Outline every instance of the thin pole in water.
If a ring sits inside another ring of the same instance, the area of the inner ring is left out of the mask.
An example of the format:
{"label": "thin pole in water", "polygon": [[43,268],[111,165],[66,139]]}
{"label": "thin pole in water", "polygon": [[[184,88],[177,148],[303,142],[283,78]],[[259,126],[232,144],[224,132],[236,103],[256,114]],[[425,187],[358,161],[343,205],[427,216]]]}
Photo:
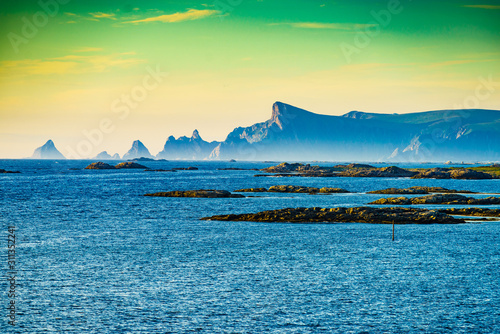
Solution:
{"label": "thin pole in water", "polygon": [[395,225],[393,221],[392,226],[392,241],[394,241],[395,231]]}

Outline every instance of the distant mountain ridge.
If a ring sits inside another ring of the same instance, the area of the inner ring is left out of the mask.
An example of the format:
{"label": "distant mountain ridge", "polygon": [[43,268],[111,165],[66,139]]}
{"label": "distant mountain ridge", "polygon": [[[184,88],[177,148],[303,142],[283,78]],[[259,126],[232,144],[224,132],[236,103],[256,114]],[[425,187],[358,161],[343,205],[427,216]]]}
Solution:
{"label": "distant mountain ridge", "polygon": [[162,151],[157,154],[156,158],[169,159],[201,160],[202,160],[207,158],[215,147],[217,146],[218,142],[207,142],[203,140],[199,134],[198,130],[195,130],[190,138],[183,136],[176,139],[174,136],[170,136],[167,140]]}
{"label": "distant mountain ridge", "polygon": [[410,161],[414,162],[455,160],[460,161],[500,160],[500,111],[476,109],[470,110],[444,110],[402,114],[379,114],[354,111],[341,116],[332,116],[316,114],[278,101],[273,106],[271,118],[265,122],[255,124],[249,127],[239,127],[232,131],[223,142],[218,145],[210,155],[210,159],[278,160],[319,160],[352,161]]}
{"label": "distant mountain ridge", "polygon": [[[190,137],[183,136],[176,139],[172,136],[168,137],[162,151],[155,156],[159,159],[205,160],[203,159],[224,160],[236,159],[240,160],[307,161],[321,160],[332,161],[383,161],[406,162],[485,161],[500,161],[500,111],[479,109],[444,110],[399,114],[383,114],[352,111],[341,116],[321,115],[280,102],[273,103],[271,118],[248,127],[238,127],[228,134],[223,142],[208,142],[203,140],[196,129]],[[154,158],[141,141],[137,140],[121,159]],[[44,146],[37,149],[33,156],[54,159],[64,158],[50,140]],[[108,160],[110,155],[105,151],[96,156]],[[112,159],[120,157],[116,155]]]}

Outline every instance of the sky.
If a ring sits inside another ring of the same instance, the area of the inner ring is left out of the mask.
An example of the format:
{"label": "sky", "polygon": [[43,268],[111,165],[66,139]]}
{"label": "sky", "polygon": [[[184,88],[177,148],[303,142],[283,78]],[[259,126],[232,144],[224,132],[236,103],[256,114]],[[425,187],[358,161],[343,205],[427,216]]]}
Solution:
{"label": "sky", "polygon": [[270,119],[273,102],[280,101],[320,114],[341,115],[353,110],[382,113],[402,113],[443,109],[477,108],[500,109],[500,1],[486,0],[400,1],[328,0],[274,0],[140,1],[52,0],[2,2],[0,6],[0,158],[21,158],[31,156],[35,148],[52,139],[59,150],[68,158],[90,158],[102,151],[123,155],[137,138],[155,155],[161,150],[168,136],[190,136],[195,128],[205,140],[222,140],[237,126],[247,126]]}

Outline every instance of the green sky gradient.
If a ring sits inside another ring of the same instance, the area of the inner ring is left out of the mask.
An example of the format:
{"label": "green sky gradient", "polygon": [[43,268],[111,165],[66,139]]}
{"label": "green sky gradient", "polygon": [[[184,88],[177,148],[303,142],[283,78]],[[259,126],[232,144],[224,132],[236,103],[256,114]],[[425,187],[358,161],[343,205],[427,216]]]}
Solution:
{"label": "green sky gradient", "polygon": [[[398,14],[391,14],[388,22],[379,21],[373,13],[385,13],[394,1],[312,1],[242,0],[239,5],[221,8],[218,4],[230,1],[74,1],[59,6],[57,14],[15,50],[8,38],[13,34],[23,37],[23,17],[31,22],[41,7],[34,1],[9,2],[1,5],[0,20],[0,157],[24,157],[50,137],[66,156],[66,148],[75,148],[84,138],[81,131],[95,129],[103,118],[112,118],[116,129],[94,147],[89,157],[104,150],[123,154],[134,139],[141,139],[156,155],[169,135],[188,135],[197,127],[203,138],[221,140],[236,126],[249,125],[269,118],[271,103],[279,100],[319,113],[339,115],[355,110],[393,113],[462,107],[481,83],[481,78],[493,80],[493,88],[487,99],[479,98],[477,107],[500,110],[500,1],[400,1]],[[158,67],[170,74],[123,120],[118,119],[109,106],[119,97],[142,83],[148,68]],[[205,17],[175,22],[129,22],[178,13],[183,17],[190,10],[196,15],[209,11]],[[357,49],[350,57],[345,57],[345,46]],[[378,35],[366,34],[367,28],[379,31]]]}

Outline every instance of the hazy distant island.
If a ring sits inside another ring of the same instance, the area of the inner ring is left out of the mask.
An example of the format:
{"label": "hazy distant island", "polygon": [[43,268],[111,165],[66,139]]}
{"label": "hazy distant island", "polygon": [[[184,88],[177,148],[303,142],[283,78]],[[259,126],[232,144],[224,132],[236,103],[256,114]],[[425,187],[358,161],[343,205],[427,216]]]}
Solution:
{"label": "hazy distant island", "polygon": [[[162,151],[154,157],[140,140],[134,141],[131,148],[121,159],[144,158],[198,160],[228,160],[232,159],[260,161],[269,160],[288,161],[292,160],[301,161],[325,160],[330,161],[370,161],[415,162],[434,161],[438,162],[453,161],[500,161],[500,111],[480,109],[444,110],[399,114],[383,114],[352,111],[341,116],[320,115],[277,101],[273,106],[270,120],[247,127],[238,127],[228,134],[223,142],[208,142],[202,139],[198,131],[194,131],[191,137],[168,138]],[[45,145],[35,150],[32,159],[64,159],[62,155],[55,147],[50,139]],[[111,155],[104,151],[94,158],[101,160],[119,159],[119,155]]]}

